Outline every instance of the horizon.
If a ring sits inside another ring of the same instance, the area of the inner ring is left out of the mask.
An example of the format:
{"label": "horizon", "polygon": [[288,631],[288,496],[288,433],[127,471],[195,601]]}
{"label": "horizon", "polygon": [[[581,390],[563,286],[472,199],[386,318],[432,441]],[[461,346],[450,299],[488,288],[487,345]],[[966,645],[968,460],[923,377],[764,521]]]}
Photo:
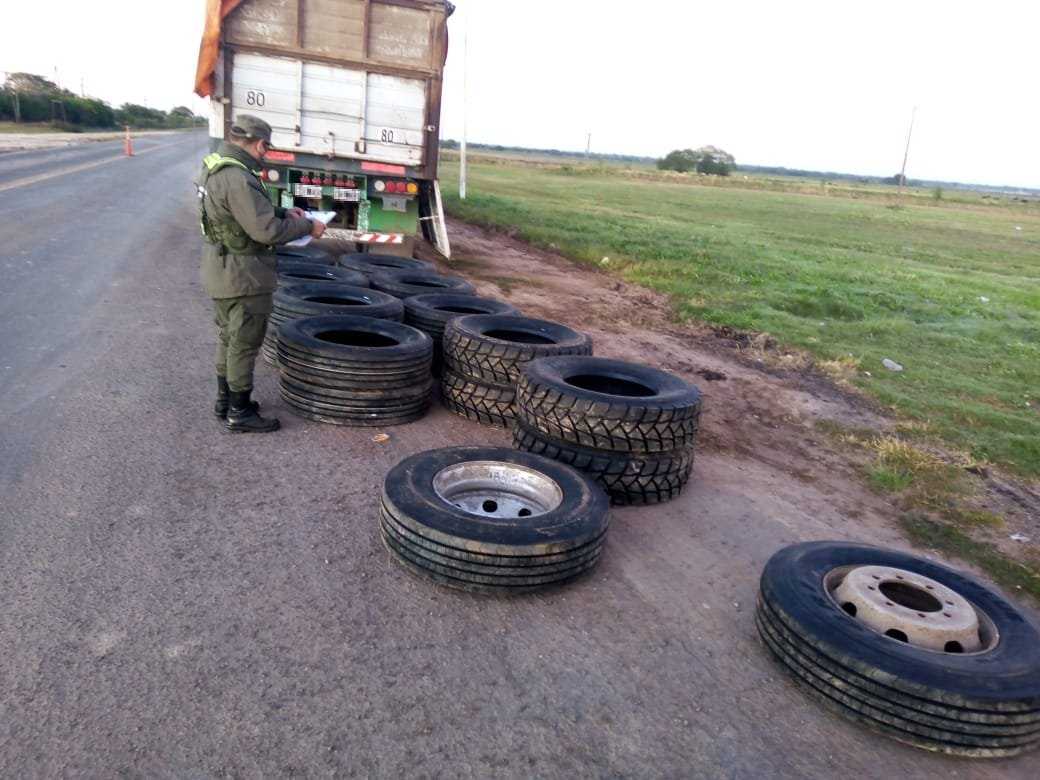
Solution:
{"label": "horizon", "polygon": [[[703,28],[704,10],[658,0],[648,0],[635,14],[627,1],[603,0],[592,17],[576,5],[530,0],[522,4],[500,0],[457,0],[445,77],[441,137],[462,136],[465,40],[469,39],[469,138],[497,138],[499,145],[583,149],[590,131],[593,149],[656,159],[675,149],[714,144],[755,165],[889,177],[900,169],[912,109],[918,107],[907,178],[1033,189],[1040,188],[1040,166],[1032,165],[1033,129],[1040,124],[1040,106],[1032,99],[1032,33],[1040,24],[1040,7],[993,0],[982,16],[968,0],[845,4],[800,0],[780,8],[755,0],[740,0],[710,10],[711,30]],[[130,102],[166,111],[181,104],[206,117],[209,103],[190,92],[203,22],[204,0],[150,7],[145,17],[131,0],[99,0],[93,4],[56,0],[47,36],[13,36],[0,55],[0,71],[36,73],[79,95],[81,89],[115,106]],[[8,30],[38,28],[37,12],[21,4],[8,12]],[[125,26],[95,24],[99,16],[131,19],[131,36]]]}

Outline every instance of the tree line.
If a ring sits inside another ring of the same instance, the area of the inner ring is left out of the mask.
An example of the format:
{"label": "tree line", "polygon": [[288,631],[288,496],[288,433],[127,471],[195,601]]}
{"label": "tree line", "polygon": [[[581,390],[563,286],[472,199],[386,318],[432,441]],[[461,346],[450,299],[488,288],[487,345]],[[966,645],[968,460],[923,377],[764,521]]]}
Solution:
{"label": "tree line", "polygon": [[27,73],[11,73],[0,89],[0,120],[33,123],[49,122],[59,129],[78,130],[89,128],[105,129],[128,125],[136,129],[172,129],[191,127],[199,120],[188,107],[178,106],[167,112],[127,102],[115,109],[103,100],[78,96],[39,75]]}

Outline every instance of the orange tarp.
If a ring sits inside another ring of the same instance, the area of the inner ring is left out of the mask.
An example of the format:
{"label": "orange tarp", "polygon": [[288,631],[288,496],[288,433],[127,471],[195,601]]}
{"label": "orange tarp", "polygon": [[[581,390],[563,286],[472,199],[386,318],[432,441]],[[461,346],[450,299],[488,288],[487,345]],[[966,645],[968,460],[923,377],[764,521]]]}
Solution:
{"label": "orange tarp", "polygon": [[235,8],[241,4],[242,0],[207,0],[205,25],[199,52],[194,92],[202,98],[211,95],[214,90],[214,74],[219,52],[219,44],[222,22]]}

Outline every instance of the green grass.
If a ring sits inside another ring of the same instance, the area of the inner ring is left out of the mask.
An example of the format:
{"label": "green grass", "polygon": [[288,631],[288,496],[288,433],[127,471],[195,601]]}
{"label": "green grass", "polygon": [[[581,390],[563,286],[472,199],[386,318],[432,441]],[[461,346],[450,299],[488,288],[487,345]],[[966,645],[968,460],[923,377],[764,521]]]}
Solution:
{"label": "green grass", "polygon": [[[500,160],[475,162],[470,169],[468,200],[457,199],[457,164],[447,161],[441,173],[448,211],[464,220],[516,230],[522,238],[594,264],[606,256],[625,278],[671,295],[678,316],[772,334],[787,345],[807,350],[823,361],[841,361],[856,386],[976,459],[1001,464],[1027,477],[1040,477],[1040,205],[937,200],[926,189],[896,203],[892,191],[869,190],[811,194],[759,188],[755,181],[698,184],[696,178],[670,177],[601,166],[527,164]],[[880,363],[886,357],[905,365],[904,373],[888,372]],[[899,480],[898,475],[879,475],[878,480]]]}
{"label": "green grass", "polygon": [[916,514],[910,513],[901,518],[901,525],[905,533],[915,544],[931,548],[973,564],[985,571],[994,581],[1013,592],[1026,593],[1040,603],[1040,568],[1030,563],[1026,564],[1009,559],[991,544],[975,540],[960,530]]}
{"label": "green grass", "polygon": [[9,121],[0,121],[0,133],[11,134],[36,134],[61,132],[49,123],[16,123]]}

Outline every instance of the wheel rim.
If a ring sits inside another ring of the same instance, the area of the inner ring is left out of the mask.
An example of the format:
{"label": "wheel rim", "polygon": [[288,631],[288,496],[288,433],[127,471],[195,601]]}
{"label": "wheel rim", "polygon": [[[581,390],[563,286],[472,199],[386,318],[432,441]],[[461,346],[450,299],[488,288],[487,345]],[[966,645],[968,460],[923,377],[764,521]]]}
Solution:
{"label": "wheel rim", "polygon": [[937,581],[915,572],[887,566],[850,566],[833,570],[825,577],[825,586],[835,605],[859,623],[892,640],[934,652],[953,654],[968,654],[989,651],[997,642],[997,633],[992,620],[957,592]]}
{"label": "wheel rim", "polygon": [[540,472],[517,464],[497,461],[470,461],[443,468],[433,479],[433,487],[437,495],[445,502],[469,514],[484,518],[499,518],[503,519],[534,518],[547,513],[558,507],[563,502],[563,491],[555,480]]}

